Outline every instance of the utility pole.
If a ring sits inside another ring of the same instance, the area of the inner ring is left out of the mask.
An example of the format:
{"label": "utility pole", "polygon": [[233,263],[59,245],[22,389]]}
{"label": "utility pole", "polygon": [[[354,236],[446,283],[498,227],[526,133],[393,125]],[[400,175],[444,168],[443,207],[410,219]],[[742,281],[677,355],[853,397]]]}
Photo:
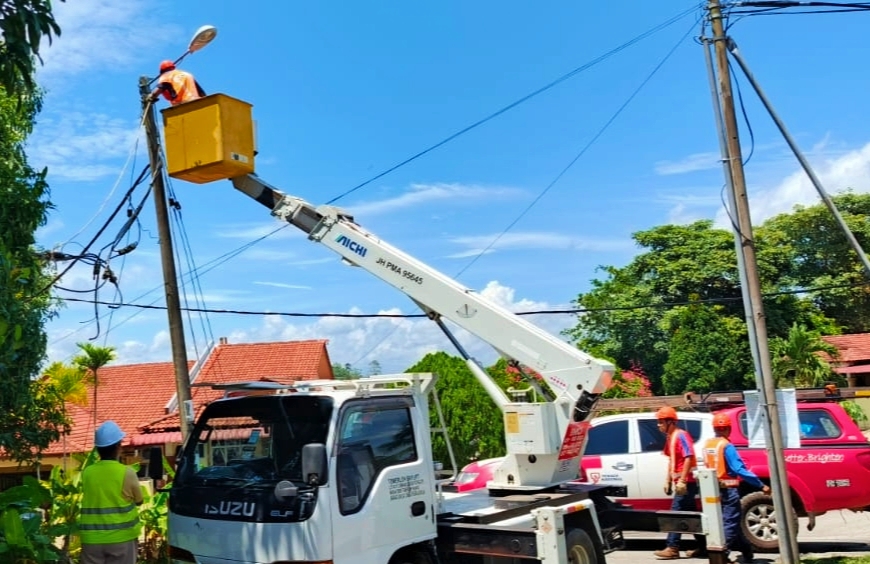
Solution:
{"label": "utility pole", "polygon": [[776,389],[772,371],[760,282],[757,269],[757,265],[739,134],[728,62],[728,48],[720,0],[710,0],[707,7],[712,28],[721,104],[721,117],[730,168],[730,182],[733,219],[739,240],[739,265],[742,261],[741,286],[750,338],[754,337],[751,349],[755,357],[756,379],[764,415],[768,460],[772,481],[772,491],[782,564],[798,564],[800,560],[796,539],[796,532],[792,517],[793,511],[785,469],[783,437],[776,400]]}
{"label": "utility pole", "polygon": [[148,146],[152,183],[153,197],[155,204],[159,240],[172,354],[177,391],[176,396],[183,445],[189,435],[189,423],[186,416],[186,406],[191,397],[187,354],[174,257],[174,253],[163,176],[163,170],[158,132],[153,105],[148,100],[150,93],[150,78],[142,76],[139,83],[144,112],[144,122]]}

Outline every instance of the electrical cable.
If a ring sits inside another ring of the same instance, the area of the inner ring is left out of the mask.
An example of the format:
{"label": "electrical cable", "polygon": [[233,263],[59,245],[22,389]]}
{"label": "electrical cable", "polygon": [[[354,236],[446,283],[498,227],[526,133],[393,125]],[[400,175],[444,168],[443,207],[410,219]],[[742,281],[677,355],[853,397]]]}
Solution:
{"label": "electrical cable", "polygon": [[365,186],[379,179],[470,131],[505,113],[523,103],[569,79],[589,69],[640,41],[662,30],[679,21],[689,14],[697,10],[697,3],[689,9],[685,10],[613,49],[557,78],[549,83],[522,97],[481,119],[459,130],[445,138],[349,189],[325,203],[329,205]]}
{"label": "electrical cable", "polygon": [[[698,304],[732,303],[742,301],[742,296],[734,296],[651,303],[628,306],[614,306],[598,308],[574,308],[533,310],[514,313],[521,316],[532,315],[555,315],[637,310],[670,308]],[[182,308],[195,312],[252,316],[275,316],[301,318],[354,318],[358,319],[377,318],[418,319],[428,318],[427,314],[393,314],[379,313],[375,314],[331,313],[282,312],[224,309]],[[830,290],[870,287],[870,282],[860,282],[856,283],[832,285],[807,288],[800,288],[764,293],[762,298],[771,298],[788,295],[815,293]],[[128,307],[146,310],[167,310],[165,305],[122,303],[119,307]],[[68,301],[91,304],[107,305],[113,303],[79,298],[63,298]]]}
{"label": "electrical cable", "polygon": [[515,226],[561,179],[588,150],[592,147],[665,64],[675,52],[691,34],[701,20],[694,21],[689,29],[666,54],[596,133],[561,171],[555,177],[517,216],[511,223],[456,274],[456,279],[460,276],[479,260],[482,256],[491,250],[495,244]]}

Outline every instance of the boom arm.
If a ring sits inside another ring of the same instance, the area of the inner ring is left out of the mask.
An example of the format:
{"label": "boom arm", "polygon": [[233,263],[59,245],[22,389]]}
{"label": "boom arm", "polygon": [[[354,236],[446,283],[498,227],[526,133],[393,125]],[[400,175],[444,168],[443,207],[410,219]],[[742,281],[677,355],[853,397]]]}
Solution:
{"label": "boom arm", "polygon": [[[333,250],[349,263],[363,268],[407,295],[441,326],[466,359],[469,367],[505,415],[506,435],[509,457],[495,475],[491,489],[540,489],[575,478],[585,439],[586,421],[598,396],[609,387],[614,368],[612,364],[590,356],[380,239],[355,223],[353,217],[339,208],[331,206],[316,207],[301,199],[284,194],[254,175],[232,178],[234,187],[270,209],[273,215],[307,233],[309,238]],[[511,403],[496,383],[461,347],[443,325],[442,318],[449,320],[490,344],[504,356],[517,361],[537,371],[557,396],[551,404]]]}

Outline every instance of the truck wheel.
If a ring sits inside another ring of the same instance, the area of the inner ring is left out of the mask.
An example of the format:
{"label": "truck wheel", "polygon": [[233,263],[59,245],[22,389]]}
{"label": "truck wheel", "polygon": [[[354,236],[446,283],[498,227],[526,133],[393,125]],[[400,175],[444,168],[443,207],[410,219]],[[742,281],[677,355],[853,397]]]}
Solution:
{"label": "truck wheel", "polygon": [[[744,535],[758,552],[777,552],[779,548],[778,537],[778,526],[772,497],[761,492],[754,492],[743,497],[741,501],[742,513],[741,525]],[[797,515],[792,515],[793,520],[797,523]]]}
{"label": "truck wheel", "polygon": [[586,531],[579,529],[573,529],[568,532],[566,539],[566,543],[568,562],[572,564],[597,564],[597,555],[594,543]]}

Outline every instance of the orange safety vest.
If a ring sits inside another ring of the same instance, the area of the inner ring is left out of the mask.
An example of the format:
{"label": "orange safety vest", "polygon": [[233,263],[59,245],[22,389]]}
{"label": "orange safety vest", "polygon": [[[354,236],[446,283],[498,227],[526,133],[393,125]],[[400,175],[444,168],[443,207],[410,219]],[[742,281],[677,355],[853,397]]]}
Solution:
{"label": "orange safety vest", "polygon": [[166,72],[161,75],[158,80],[158,84],[170,84],[176,95],[174,99],[168,90],[162,90],[162,96],[174,106],[183,103],[199,99],[200,97],[194,76],[187,72],[175,69]]}
{"label": "orange safety vest", "polygon": [[714,437],[706,441],[704,448],[704,463],[706,467],[716,472],[720,487],[737,487],[740,480],[729,475],[727,465],[724,454],[724,450],[729,443],[729,441],[723,437]]}
{"label": "orange safety vest", "polygon": [[[669,473],[672,479],[672,480],[676,480],[682,477],[682,472],[676,472],[676,448],[678,440],[682,434],[688,434],[685,430],[677,428],[669,437],[669,447],[668,451],[669,459]],[[693,481],[693,477],[690,470],[687,481]]]}

